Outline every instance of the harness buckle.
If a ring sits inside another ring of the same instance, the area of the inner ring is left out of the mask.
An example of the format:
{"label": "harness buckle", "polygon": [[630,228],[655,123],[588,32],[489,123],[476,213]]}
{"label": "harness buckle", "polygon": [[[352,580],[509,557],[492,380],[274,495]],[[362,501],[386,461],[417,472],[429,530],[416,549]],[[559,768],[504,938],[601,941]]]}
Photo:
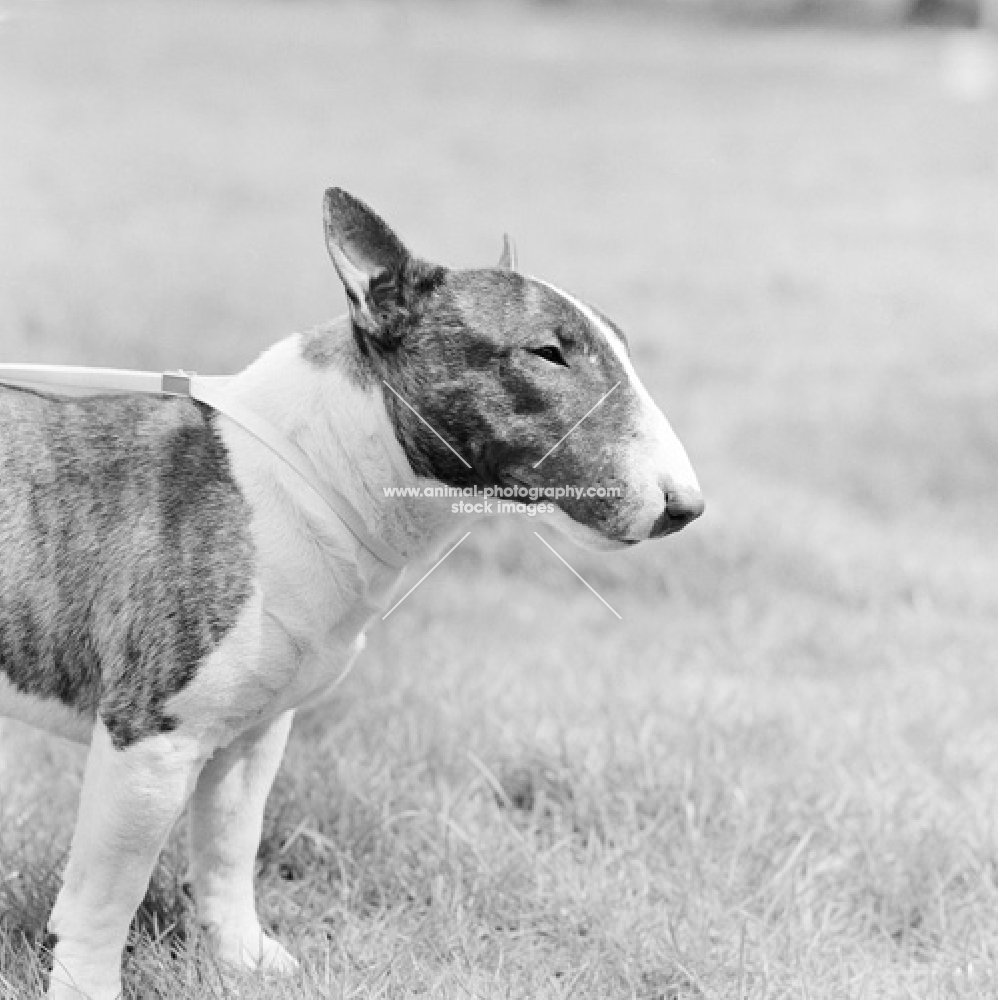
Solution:
{"label": "harness buckle", "polygon": [[191,396],[191,382],[196,373],[182,370],[162,372],[161,391],[166,394]]}

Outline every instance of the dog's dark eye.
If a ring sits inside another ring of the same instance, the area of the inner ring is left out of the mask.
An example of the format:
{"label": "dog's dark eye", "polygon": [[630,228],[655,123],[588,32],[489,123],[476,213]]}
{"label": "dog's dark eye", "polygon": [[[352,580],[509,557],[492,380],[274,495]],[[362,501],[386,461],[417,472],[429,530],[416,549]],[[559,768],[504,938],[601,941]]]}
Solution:
{"label": "dog's dark eye", "polygon": [[563,355],[559,347],[553,344],[549,344],[538,348],[533,348],[527,349],[533,354],[553,364],[568,367],[568,364]]}

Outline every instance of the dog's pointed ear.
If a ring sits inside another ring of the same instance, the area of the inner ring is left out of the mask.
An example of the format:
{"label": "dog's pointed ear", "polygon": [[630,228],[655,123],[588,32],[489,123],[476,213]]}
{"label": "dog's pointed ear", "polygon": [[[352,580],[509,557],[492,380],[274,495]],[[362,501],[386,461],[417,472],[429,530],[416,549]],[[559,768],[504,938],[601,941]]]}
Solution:
{"label": "dog's pointed ear", "polygon": [[508,234],[504,234],[503,241],[503,251],[497,267],[502,270],[517,271],[517,254],[515,245]]}
{"label": "dog's pointed ear", "polygon": [[395,307],[400,304],[401,285],[410,256],[403,244],[382,219],[361,201],[339,188],[330,188],[325,192],[324,203],[325,237],[329,254],[346,291],[352,321],[357,328],[374,338],[380,338],[389,324]]}

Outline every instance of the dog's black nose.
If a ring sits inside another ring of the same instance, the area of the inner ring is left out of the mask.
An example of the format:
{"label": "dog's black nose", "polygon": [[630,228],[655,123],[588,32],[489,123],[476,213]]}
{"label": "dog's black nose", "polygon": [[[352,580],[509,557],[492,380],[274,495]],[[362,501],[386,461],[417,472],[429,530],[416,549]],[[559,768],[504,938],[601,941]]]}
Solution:
{"label": "dog's black nose", "polygon": [[678,531],[703,514],[705,507],[703,496],[698,489],[688,487],[667,489],[665,493],[665,509],[653,526],[651,537],[658,537]]}

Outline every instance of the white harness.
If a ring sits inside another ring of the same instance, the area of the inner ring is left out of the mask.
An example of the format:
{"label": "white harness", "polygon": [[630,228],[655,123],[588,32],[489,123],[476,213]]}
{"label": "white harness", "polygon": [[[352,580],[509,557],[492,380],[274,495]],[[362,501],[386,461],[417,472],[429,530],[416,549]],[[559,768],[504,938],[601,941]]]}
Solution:
{"label": "white harness", "polygon": [[232,377],[206,377],[182,371],[170,372],[153,372],[72,366],[0,364],[0,384],[72,396],[108,394],[141,394],[186,396],[203,403],[223,414],[252,435],[295,471],[351,532],[363,546],[385,564],[400,569],[407,565],[404,558],[368,531],[363,520],[344,494],[321,481],[308,455],[257,414],[230,397],[225,391]]}

